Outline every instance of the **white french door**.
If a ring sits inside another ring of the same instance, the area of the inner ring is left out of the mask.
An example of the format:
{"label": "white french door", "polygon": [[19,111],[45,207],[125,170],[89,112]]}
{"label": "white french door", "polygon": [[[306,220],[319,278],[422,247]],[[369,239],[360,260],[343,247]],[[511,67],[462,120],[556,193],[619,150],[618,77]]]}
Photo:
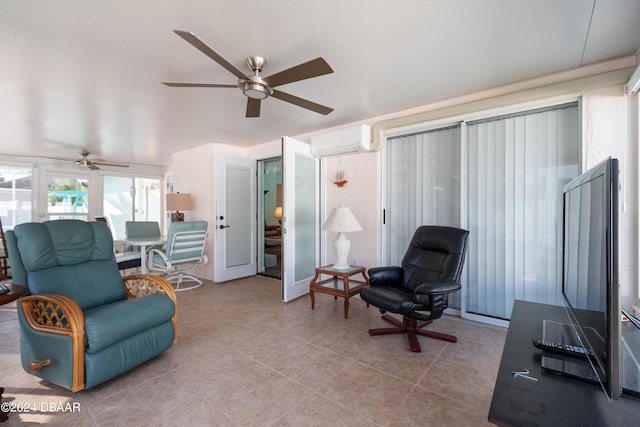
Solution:
{"label": "white french door", "polygon": [[209,233],[214,239],[214,281],[221,282],[257,274],[256,232],[256,161],[254,160],[223,155],[217,155],[215,169],[216,219],[213,230],[209,229]]}
{"label": "white french door", "polygon": [[315,269],[319,261],[319,235],[320,231],[319,220],[319,160],[311,156],[310,145],[285,136],[282,140],[283,164],[283,216],[282,221],[283,251],[282,300],[287,302],[306,294],[309,290],[309,284],[315,273]]}

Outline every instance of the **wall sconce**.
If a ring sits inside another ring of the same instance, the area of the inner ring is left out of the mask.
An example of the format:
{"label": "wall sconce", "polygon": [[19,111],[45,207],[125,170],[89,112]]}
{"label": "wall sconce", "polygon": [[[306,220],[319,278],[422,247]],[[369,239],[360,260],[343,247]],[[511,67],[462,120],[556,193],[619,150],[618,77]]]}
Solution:
{"label": "wall sconce", "polygon": [[180,210],[191,210],[191,199],[190,194],[186,193],[178,193],[180,192],[172,194],[166,194],[166,209],[170,211],[175,210],[176,212],[171,214],[171,222],[184,222],[184,214]]}
{"label": "wall sconce", "polygon": [[346,176],[344,170],[339,170],[336,174],[334,181],[334,184],[338,186],[339,187],[343,187],[348,181],[346,180]]}
{"label": "wall sconce", "polygon": [[334,184],[341,188],[342,187],[347,183],[346,175],[344,169],[344,158],[339,159],[339,169],[336,173],[334,180]]}
{"label": "wall sconce", "polygon": [[148,191],[150,196],[156,197],[160,195],[160,190],[157,184],[156,183],[152,183],[149,187]]}

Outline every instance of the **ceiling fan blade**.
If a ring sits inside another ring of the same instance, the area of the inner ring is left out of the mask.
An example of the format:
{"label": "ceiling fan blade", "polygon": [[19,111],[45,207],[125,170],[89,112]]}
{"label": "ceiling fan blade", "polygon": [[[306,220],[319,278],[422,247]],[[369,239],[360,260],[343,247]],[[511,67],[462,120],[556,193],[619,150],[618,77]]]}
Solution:
{"label": "ceiling fan blade", "polygon": [[164,82],[161,83],[165,85],[171,87],[199,87],[222,88],[238,88],[238,85],[224,84],[219,84],[197,83],[184,83]]}
{"label": "ceiling fan blade", "polygon": [[261,99],[248,98],[247,102],[246,115],[247,118],[258,117],[260,116],[261,103]]}
{"label": "ceiling fan blade", "polygon": [[323,58],[320,57],[307,62],[290,68],[267,77],[263,78],[271,87],[274,87],[302,80],[327,74],[334,72],[329,65]]}
{"label": "ceiling fan blade", "polygon": [[316,112],[320,114],[326,115],[332,112],[334,108],[327,107],[302,98],[297,97],[293,95],[281,91],[275,90],[271,96],[280,100],[291,103],[300,107]]}
{"label": "ceiling fan blade", "polygon": [[92,163],[87,163],[87,165],[86,165],[89,169],[94,170],[99,170],[100,168],[96,166]]}
{"label": "ceiling fan blade", "polygon": [[89,165],[98,165],[105,166],[118,167],[122,167],[126,168],[131,167],[127,164],[117,163],[110,163],[93,161],[89,163],[91,164]]}
{"label": "ceiling fan blade", "polygon": [[223,67],[240,79],[249,79],[246,75],[231,64],[202,41],[194,34],[188,31],[174,30],[175,33]]}

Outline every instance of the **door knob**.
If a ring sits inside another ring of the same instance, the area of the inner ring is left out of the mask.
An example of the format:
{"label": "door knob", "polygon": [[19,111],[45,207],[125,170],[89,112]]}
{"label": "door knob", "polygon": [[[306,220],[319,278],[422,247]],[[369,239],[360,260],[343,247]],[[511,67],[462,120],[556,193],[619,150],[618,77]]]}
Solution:
{"label": "door knob", "polygon": [[229,225],[221,225],[220,224],[219,229],[223,229],[228,228],[231,226]]}

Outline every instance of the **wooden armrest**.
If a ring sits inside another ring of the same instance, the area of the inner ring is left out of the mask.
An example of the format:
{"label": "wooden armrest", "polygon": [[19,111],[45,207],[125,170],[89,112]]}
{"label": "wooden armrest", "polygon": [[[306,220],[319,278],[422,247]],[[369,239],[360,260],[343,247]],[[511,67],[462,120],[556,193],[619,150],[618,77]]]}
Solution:
{"label": "wooden armrest", "polygon": [[177,314],[178,310],[177,297],[176,293],[172,285],[164,278],[156,275],[146,274],[141,274],[137,275],[129,275],[122,278],[126,288],[128,298],[140,298],[150,294],[165,294],[171,299],[175,307],[175,314],[173,318],[174,330],[174,344],[177,340]]}
{"label": "wooden armrest", "polygon": [[131,275],[123,277],[123,281],[126,287],[128,298],[137,298],[156,293],[165,294],[177,305],[177,299],[175,291],[172,285],[164,278],[156,275],[148,274],[141,274],[137,275]]}
{"label": "wooden armrest", "polygon": [[81,309],[77,302],[67,296],[56,294],[40,294],[31,296],[24,297],[19,300],[26,320],[30,327],[36,331],[60,335],[70,336],[79,339],[84,340],[84,317]]}
{"label": "wooden armrest", "polygon": [[[71,390],[75,392],[84,389],[85,351],[85,339],[84,316],[80,307],[76,301],[66,296],[57,294],[39,294],[24,297],[19,300],[25,319],[30,328],[39,332],[65,336],[71,338],[72,354],[72,379]],[[50,366],[54,366],[50,357],[43,360],[35,360],[28,364],[29,371],[38,371]]]}

